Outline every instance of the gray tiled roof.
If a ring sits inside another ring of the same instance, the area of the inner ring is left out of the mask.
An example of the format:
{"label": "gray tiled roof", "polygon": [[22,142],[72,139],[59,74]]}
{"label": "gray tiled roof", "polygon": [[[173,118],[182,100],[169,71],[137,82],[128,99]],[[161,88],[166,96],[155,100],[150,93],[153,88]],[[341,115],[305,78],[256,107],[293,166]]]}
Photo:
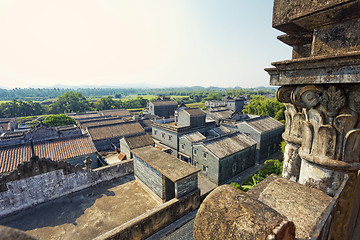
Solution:
{"label": "gray tiled roof", "polygon": [[134,149],[146,146],[153,145],[154,145],[154,142],[152,138],[147,134],[145,134],[136,136],[125,137],[125,140],[128,145],[130,149]]}
{"label": "gray tiled roof", "polygon": [[269,116],[267,116],[265,117],[258,118],[247,120],[246,119],[246,123],[258,131],[262,133],[263,132],[265,132],[278,128],[285,126],[280,122]]}
{"label": "gray tiled roof", "polygon": [[231,155],[237,152],[241,151],[254,145],[256,145],[256,141],[255,141],[246,135],[239,132],[237,132],[230,134],[226,135],[216,138],[205,141],[201,144],[220,159]]}

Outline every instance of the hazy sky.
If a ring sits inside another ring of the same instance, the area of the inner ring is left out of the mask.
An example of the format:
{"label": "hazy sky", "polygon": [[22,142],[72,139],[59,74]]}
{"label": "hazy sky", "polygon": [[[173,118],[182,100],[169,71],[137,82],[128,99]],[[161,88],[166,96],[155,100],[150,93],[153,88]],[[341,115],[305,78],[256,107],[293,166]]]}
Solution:
{"label": "hazy sky", "polygon": [[0,0],[0,87],[14,88],[18,87],[66,85],[75,86],[85,85],[94,87],[104,85],[120,87],[137,84],[141,86],[148,84],[156,86],[194,86],[247,87],[268,86],[269,78],[262,68],[269,67],[271,62],[290,58],[291,49],[275,38],[282,33],[271,28],[272,0],[245,1],[241,0],[86,0]]}

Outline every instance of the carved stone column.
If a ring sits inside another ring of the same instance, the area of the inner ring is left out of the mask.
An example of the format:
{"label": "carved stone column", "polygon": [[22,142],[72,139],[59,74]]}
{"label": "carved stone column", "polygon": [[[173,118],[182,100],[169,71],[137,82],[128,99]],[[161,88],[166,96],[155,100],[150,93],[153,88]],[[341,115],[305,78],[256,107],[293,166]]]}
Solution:
{"label": "carved stone column", "polygon": [[349,181],[339,202],[339,210],[333,221],[331,238],[349,239],[351,234],[359,207],[360,199],[356,196],[360,191],[358,172],[360,168],[360,57],[360,0],[349,1],[343,0],[317,1],[305,0],[274,0],[273,19],[273,27],[287,34],[278,37],[281,41],[293,47],[292,60],[272,63],[275,68],[265,69],[270,75],[270,84],[281,86],[277,93],[278,100],[286,105],[285,117],[286,121],[286,127],[283,136],[286,142],[283,173],[284,177],[311,187],[317,188],[332,196],[339,187],[346,173],[350,176]]}
{"label": "carved stone column", "polygon": [[286,121],[285,130],[282,136],[286,143],[285,148],[284,156],[283,173],[283,177],[291,180],[297,182],[299,178],[300,173],[301,159],[298,153],[299,147],[300,149],[302,139],[301,138],[302,134],[301,121],[304,120],[304,115],[298,107],[291,103],[291,97],[294,86],[284,86],[279,88],[276,95],[278,100],[286,105],[286,109],[284,113]]}

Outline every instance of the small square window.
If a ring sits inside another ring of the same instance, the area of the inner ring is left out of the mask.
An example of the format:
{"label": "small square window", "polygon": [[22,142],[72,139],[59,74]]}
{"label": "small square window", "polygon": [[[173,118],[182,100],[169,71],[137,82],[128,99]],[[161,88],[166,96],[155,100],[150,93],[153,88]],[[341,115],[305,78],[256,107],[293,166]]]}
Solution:
{"label": "small square window", "polygon": [[183,151],[185,147],[185,144],[182,144],[181,147]]}

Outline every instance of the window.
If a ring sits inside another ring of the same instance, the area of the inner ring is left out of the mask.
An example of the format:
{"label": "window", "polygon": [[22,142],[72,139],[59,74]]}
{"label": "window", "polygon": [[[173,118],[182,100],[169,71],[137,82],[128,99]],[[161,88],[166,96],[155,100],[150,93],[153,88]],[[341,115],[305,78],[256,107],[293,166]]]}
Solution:
{"label": "window", "polygon": [[194,149],[194,154],[196,157],[197,153],[197,149]]}
{"label": "window", "polygon": [[203,154],[203,158],[206,159],[207,157],[207,153],[205,151]]}
{"label": "window", "polygon": [[165,138],[165,133],[162,133],[162,138]]}
{"label": "window", "polygon": [[157,135],[157,130],[154,130],[154,135]]}
{"label": "window", "polygon": [[185,148],[185,144],[182,144],[181,147],[183,151]]}
{"label": "window", "polygon": [[170,134],[168,137],[169,142],[170,141],[172,141],[172,136]]}

